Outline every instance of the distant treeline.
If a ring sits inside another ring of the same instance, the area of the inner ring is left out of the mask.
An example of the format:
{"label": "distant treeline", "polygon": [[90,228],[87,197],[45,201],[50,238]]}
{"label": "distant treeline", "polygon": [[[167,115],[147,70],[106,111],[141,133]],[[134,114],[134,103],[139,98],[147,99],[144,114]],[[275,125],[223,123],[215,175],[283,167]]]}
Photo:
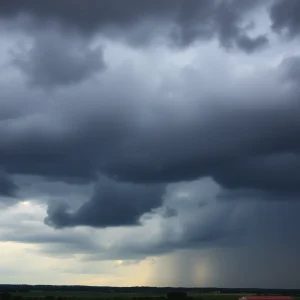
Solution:
{"label": "distant treeline", "polygon": [[71,292],[85,292],[116,293],[164,293],[175,292],[206,293],[210,293],[219,292],[223,294],[233,294],[237,293],[246,294],[271,294],[294,295],[300,295],[300,289],[272,289],[250,288],[218,288],[214,287],[204,288],[166,287],[148,287],[144,286],[138,287],[122,287],[100,286],[73,286],[39,285],[30,285],[0,284],[0,292],[21,292],[44,291],[52,291]]}

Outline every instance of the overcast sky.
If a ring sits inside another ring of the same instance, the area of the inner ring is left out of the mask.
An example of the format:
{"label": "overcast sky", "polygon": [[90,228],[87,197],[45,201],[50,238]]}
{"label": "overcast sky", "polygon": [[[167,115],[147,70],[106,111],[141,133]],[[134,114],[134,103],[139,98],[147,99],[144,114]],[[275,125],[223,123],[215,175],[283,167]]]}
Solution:
{"label": "overcast sky", "polygon": [[299,288],[300,212],[300,0],[62,0],[0,0],[0,25],[0,283],[113,285],[124,286],[146,285]]}

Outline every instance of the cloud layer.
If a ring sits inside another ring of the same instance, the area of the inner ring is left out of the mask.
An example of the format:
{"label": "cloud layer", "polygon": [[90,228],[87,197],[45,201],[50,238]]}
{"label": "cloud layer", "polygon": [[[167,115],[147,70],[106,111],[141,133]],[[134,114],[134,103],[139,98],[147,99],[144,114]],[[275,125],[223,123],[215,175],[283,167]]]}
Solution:
{"label": "cloud layer", "polygon": [[6,1],[1,13],[4,18],[28,17],[33,26],[43,26],[53,22],[64,28],[75,30],[87,35],[92,34],[100,30],[109,35],[122,37],[135,44],[145,43],[150,40],[165,33],[170,40],[179,46],[186,46],[199,39],[207,40],[213,37],[219,38],[222,45],[226,47],[236,46],[247,52],[251,52],[267,44],[268,40],[265,35],[250,37],[247,32],[242,16],[248,13],[258,5],[259,1],[210,1],[206,0],[185,2],[181,0],[172,1],[168,0],[160,1],[156,0],[149,3],[131,0],[121,4],[117,1],[104,1],[100,3],[94,0],[84,5],[79,1],[56,1],[43,5],[35,0],[27,2]]}
{"label": "cloud layer", "polygon": [[[52,256],[82,255],[81,260],[118,260],[141,261],[147,257],[167,255],[174,252],[213,249],[226,253],[229,247],[238,256],[241,247],[252,250],[262,259],[258,249],[278,247],[278,256],[284,257],[284,243],[298,250],[300,244],[296,235],[300,177],[300,119],[299,90],[300,70],[298,1],[179,0],[135,1],[50,1],[41,5],[39,0],[23,1],[2,1],[0,38],[5,41],[0,47],[0,197],[2,218],[0,237],[2,241],[37,245],[39,253]],[[20,234],[20,225],[12,220],[19,215],[24,231]],[[237,280],[234,271],[230,279]],[[33,224],[27,220],[35,217]]]}
{"label": "cloud layer", "polygon": [[0,194],[1,196],[5,196],[12,197],[16,195],[17,187],[11,179],[2,171],[2,173],[0,170]]}

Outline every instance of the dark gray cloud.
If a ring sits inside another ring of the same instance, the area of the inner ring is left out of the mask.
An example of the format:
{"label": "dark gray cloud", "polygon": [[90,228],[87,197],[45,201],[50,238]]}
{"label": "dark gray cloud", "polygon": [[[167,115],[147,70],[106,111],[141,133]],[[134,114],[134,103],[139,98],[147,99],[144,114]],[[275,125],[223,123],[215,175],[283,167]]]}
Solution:
{"label": "dark gray cloud", "polygon": [[87,41],[74,37],[73,38],[65,34],[61,34],[56,31],[43,31],[37,35],[36,33],[34,44],[29,50],[20,50],[19,53],[16,53],[13,61],[29,78],[29,84],[51,88],[57,86],[77,84],[92,76],[103,69],[105,65],[103,59],[102,49],[98,48],[94,49],[90,49],[87,44]]}
{"label": "dark gray cloud", "polygon": [[239,48],[245,51],[250,53],[264,46],[268,43],[268,40],[266,36],[265,35],[261,35],[255,38],[250,38],[244,35],[245,36],[242,36],[238,37],[236,42]]}
{"label": "dark gray cloud", "polygon": [[1,196],[8,197],[16,197],[18,189],[17,185],[16,185],[10,177],[4,172],[0,170],[0,202],[1,200]]}
{"label": "dark gray cloud", "polygon": [[[299,110],[297,106],[283,109],[280,106],[274,110],[239,111],[235,113],[224,113],[216,124],[199,124],[191,122],[190,126],[195,128],[182,129],[176,126],[171,129],[162,124],[160,132],[154,128],[149,136],[145,133],[146,141],[141,135],[135,135],[136,129],[126,132],[128,125],[124,125],[117,119],[111,121],[116,123],[120,122],[119,126],[123,128],[114,132],[114,128],[107,123],[103,133],[107,136],[106,145],[102,146],[101,142],[102,128],[78,132],[78,136],[66,135],[63,142],[60,134],[53,138],[46,135],[42,136],[38,135],[24,141],[20,140],[14,145],[4,150],[0,156],[4,166],[9,173],[36,174],[63,180],[67,178],[77,178],[84,180],[96,180],[98,171],[103,171],[110,175],[115,176],[120,180],[141,183],[169,182],[187,180],[207,175],[211,175],[219,182],[230,188],[237,187],[244,187],[261,188],[268,190],[282,188],[286,191],[298,190],[299,186],[295,172],[297,156],[289,153],[297,153],[299,147],[298,143],[299,125]],[[279,168],[284,169],[285,174],[273,173]],[[201,139],[196,138],[201,135]],[[186,141],[183,145],[182,140]]]}
{"label": "dark gray cloud", "polygon": [[96,191],[91,199],[83,204],[76,212],[68,212],[68,207],[62,204],[56,205],[52,208],[51,204],[48,209],[48,216],[45,220],[46,224],[59,228],[64,227],[69,227],[81,225],[85,226],[102,227],[136,225],[140,224],[139,220],[142,215],[161,205],[163,201],[164,190],[163,186],[153,186],[132,184],[128,183],[116,182],[110,179],[102,177],[97,185]]}
{"label": "dark gray cloud", "polygon": [[[43,92],[31,93],[26,89],[22,95],[13,95],[16,102],[26,102],[33,111],[21,113],[15,117],[3,120],[0,129],[2,135],[0,164],[7,167],[7,173],[45,176],[49,179],[66,181],[72,183],[83,184],[96,180],[100,165],[100,161],[104,161],[112,155],[121,153],[123,144],[127,139],[129,134],[133,134],[138,108],[138,95],[130,93],[136,83],[126,79],[131,73],[125,70],[115,77],[109,77],[103,81],[101,86],[95,89],[95,84],[89,84],[80,91],[75,88],[51,95]],[[11,95],[5,97],[2,106],[5,107],[6,99],[9,104]],[[32,98],[39,98],[31,104]]]}
{"label": "dark gray cloud", "polygon": [[214,176],[215,180],[227,187],[233,189],[239,188],[250,189],[256,189],[270,192],[274,196],[277,194],[290,194],[290,196],[299,194],[299,189],[300,183],[299,179],[300,165],[300,158],[298,154],[287,153],[277,155],[256,157],[236,164],[232,164],[230,169],[219,173]]}
{"label": "dark gray cloud", "polygon": [[299,1],[295,0],[276,0],[271,7],[270,11],[270,15],[272,22],[272,29],[278,32],[285,33],[289,36],[293,37],[297,36],[300,32],[300,6]]}
{"label": "dark gray cloud", "polygon": [[[160,149],[154,160],[146,161],[131,160],[118,162],[116,161],[106,165],[106,170],[124,180],[145,181],[177,181],[189,179],[193,179],[198,176],[211,175],[226,186],[226,181],[230,178],[231,170],[237,174],[236,179],[243,173],[246,179],[248,169],[242,165],[248,165],[250,169],[265,169],[265,172],[261,174],[260,179],[264,178],[268,181],[274,181],[274,186],[278,186],[278,179],[283,179],[282,185],[285,185],[285,181],[289,181],[288,186],[298,189],[298,183],[291,179],[294,175],[294,162],[290,162],[295,159],[292,154],[290,161],[288,153],[297,153],[299,149],[297,137],[300,127],[298,121],[299,110],[298,103],[289,107],[279,106],[273,110],[256,109],[252,111],[244,109],[238,111],[224,112],[216,115],[217,122],[213,124],[209,122],[203,126],[193,123],[194,129],[186,129],[190,136],[183,136],[175,125],[173,134],[163,136],[162,132],[158,133],[156,137],[147,144],[151,150],[151,145],[160,145]],[[277,166],[283,166],[290,177],[282,176],[275,181],[275,175],[269,177]],[[264,165],[252,165],[252,160],[263,160],[267,159]],[[256,178],[258,186],[253,180],[253,187],[260,187]],[[220,173],[224,173],[224,181],[220,177]],[[180,145],[180,140],[185,140],[184,144]],[[230,177],[226,180],[226,174]],[[268,189],[267,183],[264,188]]]}
{"label": "dark gray cloud", "polygon": [[[216,11],[218,31],[219,37],[222,44],[229,48],[233,46],[236,46],[242,50],[250,53],[254,51],[259,49],[268,44],[268,39],[266,35],[259,35],[253,38],[248,36],[245,27],[244,29],[240,23],[243,18],[242,14],[256,7],[259,3],[259,1],[219,1]],[[248,26],[250,25],[254,26],[253,22],[252,24],[247,24]]]}
{"label": "dark gray cloud", "polygon": [[[231,95],[218,95],[217,99],[208,97],[203,104],[188,104],[185,108],[175,107],[171,110],[154,102],[152,106],[147,106],[147,101],[158,97],[158,101],[165,98],[149,89],[129,68],[125,68],[117,73],[113,72],[101,81],[101,86],[92,92],[90,85],[80,91],[67,91],[55,94],[51,99],[45,99],[45,107],[37,114],[6,120],[0,129],[5,137],[0,144],[0,163],[9,174],[31,174],[40,175],[52,180],[61,180],[76,183],[96,182],[99,172],[116,178],[120,181],[140,183],[164,183],[195,179],[204,176],[212,176],[220,183],[229,188],[250,188],[271,191],[282,189],[282,191],[298,191],[299,185],[295,175],[295,165],[299,148],[299,105],[297,99],[297,86],[282,94],[279,81],[272,82],[279,85],[277,92],[263,90],[252,96],[256,104],[238,105],[227,100]],[[191,75],[180,79],[179,89],[187,90],[191,89]],[[228,101],[228,107],[218,106],[211,113],[207,101]],[[284,169],[284,177],[275,172],[278,168]],[[256,103],[272,100],[271,106]],[[183,115],[181,120],[176,121],[179,109]],[[177,82],[171,82],[171,87],[177,91]],[[198,95],[190,95],[197,103]],[[208,112],[202,119],[203,109]],[[276,76],[278,70],[272,69]]]}
{"label": "dark gray cloud", "polygon": [[[232,190],[250,190],[267,194],[294,195],[299,194],[298,169],[299,135],[300,131],[298,89],[295,85],[285,90],[286,81],[290,80],[291,64],[286,60],[277,67],[270,68],[241,79],[231,71],[231,65],[224,64],[216,58],[215,70],[209,66],[205,69],[190,66],[182,70],[177,70],[178,76],[157,79],[156,67],[145,65],[145,71],[139,63],[130,61],[128,52],[137,50],[121,44],[114,44],[117,48],[101,78],[89,78],[103,67],[102,53],[92,47],[92,41],[78,33],[59,30],[55,27],[33,31],[33,46],[24,56],[15,55],[15,64],[29,76],[31,83],[53,88],[51,94],[44,90],[37,90],[19,85],[20,92],[11,91],[1,104],[6,112],[1,125],[0,164],[10,175],[36,175],[52,181],[62,181],[72,184],[89,184],[97,182],[100,173],[112,178],[114,183],[102,183],[90,200],[74,211],[69,199],[50,202],[46,223],[58,228],[82,225],[101,227],[139,224],[140,217],[162,205],[163,185],[210,176],[225,188]],[[252,44],[263,44],[264,37],[249,38],[239,26],[244,12],[260,3],[256,1],[222,1],[218,2],[206,1],[185,3],[180,1],[169,7],[170,1],[134,7],[141,10],[141,16],[152,19],[157,8],[164,3],[161,13],[167,19],[175,14],[181,31],[192,26],[192,19],[212,12],[218,21],[213,27],[224,46],[231,48],[239,41],[248,52],[254,50]],[[15,1],[10,4],[10,14],[25,11],[41,22],[40,16],[73,27],[78,25],[76,14],[65,15],[61,13],[68,1],[64,2],[58,8],[53,4],[44,12],[36,1],[14,7]],[[10,104],[11,97],[16,98],[16,104],[24,102],[31,108],[13,110]],[[224,235],[218,230],[201,239],[213,239]],[[95,19],[95,24],[84,29],[90,31],[105,25]],[[107,2],[107,8],[115,12],[116,6]],[[117,21],[108,14],[108,25]],[[99,2],[91,2],[91,8],[97,8]],[[283,169],[282,173],[275,173],[278,168]],[[63,90],[56,87],[64,84]],[[73,10],[78,9],[76,1]],[[177,12],[177,5],[183,9]],[[147,53],[146,49],[138,50]]]}
{"label": "dark gray cloud", "polygon": [[[115,0],[111,1],[106,0],[101,2],[94,0],[84,4],[80,1],[72,1],[68,0],[60,1],[56,0],[43,5],[38,1],[34,0],[26,1],[3,1],[1,13],[2,18],[10,18],[18,16],[28,16],[35,21],[35,26],[47,26],[55,24],[59,24],[64,28],[74,29],[89,35],[98,31],[116,37],[129,40],[134,43],[144,43],[164,33],[177,45],[183,46],[188,45],[199,39],[210,39],[217,36],[225,47],[240,47],[247,52],[251,52],[267,43],[267,38],[260,36],[251,39],[247,34],[247,30],[243,26],[243,17],[256,6],[262,4],[257,1],[224,1],[192,0],[187,2],[182,0],[165,0],[161,1],[157,0],[148,3],[144,1],[130,0],[123,3]],[[137,28],[142,28],[143,34],[137,34]]]}

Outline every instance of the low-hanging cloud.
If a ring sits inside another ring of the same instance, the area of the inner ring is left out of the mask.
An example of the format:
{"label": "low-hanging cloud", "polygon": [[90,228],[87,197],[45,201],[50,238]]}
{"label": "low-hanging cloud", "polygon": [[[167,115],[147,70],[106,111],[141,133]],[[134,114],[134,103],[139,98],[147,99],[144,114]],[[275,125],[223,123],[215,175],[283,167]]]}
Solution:
{"label": "low-hanging cloud", "polygon": [[16,197],[17,195],[18,188],[17,186],[9,176],[9,175],[4,172],[1,169],[0,172],[0,202],[1,200],[1,196],[8,197]]}
{"label": "low-hanging cloud", "polygon": [[164,187],[160,185],[150,186],[118,182],[101,176],[99,180],[94,194],[90,200],[86,202],[74,212],[68,212],[68,207],[61,204],[48,208],[48,216],[45,220],[46,224],[59,228],[64,227],[81,226],[104,227],[137,225],[141,223],[139,220],[142,215],[162,205],[164,192]]}

